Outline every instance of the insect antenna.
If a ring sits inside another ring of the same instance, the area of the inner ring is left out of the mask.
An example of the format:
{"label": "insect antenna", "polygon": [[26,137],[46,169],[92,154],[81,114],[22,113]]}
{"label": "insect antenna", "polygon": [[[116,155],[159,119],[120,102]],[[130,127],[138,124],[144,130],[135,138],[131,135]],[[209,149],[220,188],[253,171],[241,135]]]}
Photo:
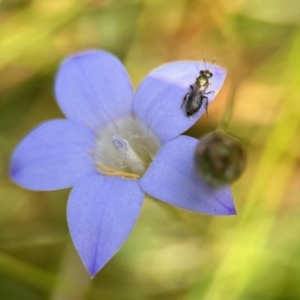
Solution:
{"label": "insect antenna", "polygon": [[217,57],[215,56],[210,66],[210,69],[216,60],[217,58]]}
{"label": "insect antenna", "polygon": [[211,63],[209,68],[207,68],[205,57],[205,56],[202,52],[202,56],[205,67],[205,69],[209,71],[212,66],[216,60],[217,59],[216,55],[214,58],[212,62],[213,63]]}
{"label": "insect antenna", "polygon": [[207,67],[205,57],[203,52],[202,55],[202,56],[205,67],[206,70],[208,70]]}

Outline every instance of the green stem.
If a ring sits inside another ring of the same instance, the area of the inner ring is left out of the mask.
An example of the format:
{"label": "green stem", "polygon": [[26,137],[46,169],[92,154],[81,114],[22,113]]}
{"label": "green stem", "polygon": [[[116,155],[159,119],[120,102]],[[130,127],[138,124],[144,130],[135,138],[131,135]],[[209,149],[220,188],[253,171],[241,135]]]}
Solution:
{"label": "green stem", "polygon": [[220,122],[218,126],[217,127],[216,131],[219,131],[226,134],[228,131],[232,117],[234,104],[235,92],[233,92],[229,100],[228,104]]}

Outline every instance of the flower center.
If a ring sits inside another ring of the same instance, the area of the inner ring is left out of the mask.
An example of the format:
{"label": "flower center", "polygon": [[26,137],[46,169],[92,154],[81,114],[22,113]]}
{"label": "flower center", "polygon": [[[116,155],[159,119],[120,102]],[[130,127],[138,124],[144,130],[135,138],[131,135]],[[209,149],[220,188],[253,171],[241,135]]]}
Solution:
{"label": "flower center", "polygon": [[136,179],[140,177],[144,174],[160,147],[160,143],[153,133],[137,120],[132,117],[128,117],[115,122],[100,130],[97,135],[96,150],[94,154],[97,170],[102,174],[112,176],[117,176]]}

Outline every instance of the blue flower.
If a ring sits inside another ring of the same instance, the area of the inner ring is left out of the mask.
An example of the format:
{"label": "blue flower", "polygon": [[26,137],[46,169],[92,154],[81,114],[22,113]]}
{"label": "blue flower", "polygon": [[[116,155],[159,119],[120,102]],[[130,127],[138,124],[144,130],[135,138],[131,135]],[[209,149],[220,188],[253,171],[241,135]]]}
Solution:
{"label": "blue flower", "polygon": [[[214,215],[225,215],[236,214],[230,187],[212,188],[198,178],[193,159],[198,140],[194,138],[180,135],[194,124],[205,111],[203,106],[197,114],[189,118],[181,106],[184,96],[204,65],[201,63],[188,61],[168,63],[152,71],[142,82],[135,93],[126,70],[119,60],[111,54],[101,51],[91,51],[72,56],[63,62],[56,78],[55,89],[58,104],[67,118],[48,121],[37,127],[24,138],[14,152],[11,167],[11,175],[14,181],[23,187],[34,190],[55,190],[69,187],[73,187],[69,197],[67,212],[68,224],[73,242],[84,264],[91,276],[95,275],[121,247],[131,232],[137,220],[142,206],[145,193],[159,200],[196,212]],[[225,71],[215,65],[210,68],[214,75],[211,81],[210,90],[220,90],[226,75]],[[208,94],[210,102],[214,97],[214,93]]]}

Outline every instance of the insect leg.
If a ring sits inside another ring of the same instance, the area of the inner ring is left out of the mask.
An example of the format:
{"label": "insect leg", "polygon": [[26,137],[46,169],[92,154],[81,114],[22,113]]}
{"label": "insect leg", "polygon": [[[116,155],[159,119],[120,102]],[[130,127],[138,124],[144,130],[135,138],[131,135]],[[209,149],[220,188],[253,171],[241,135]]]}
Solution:
{"label": "insect leg", "polygon": [[205,92],[205,95],[213,93],[216,94],[219,92],[215,90],[211,90],[213,91]]}
{"label": "insect leg", "polygon": [[190,96],[190,95],[189,91],[184,97],[181,107],[182,108],[183,107]]}
{"label": "insect leg", "polygon": [[205,105],[204,103],[206,112],[207,118],[208,116],[208,106],[209,102],[208,101],[208,97],[207,97],[203,95],[202,98],[203,101],[205,101]]}

